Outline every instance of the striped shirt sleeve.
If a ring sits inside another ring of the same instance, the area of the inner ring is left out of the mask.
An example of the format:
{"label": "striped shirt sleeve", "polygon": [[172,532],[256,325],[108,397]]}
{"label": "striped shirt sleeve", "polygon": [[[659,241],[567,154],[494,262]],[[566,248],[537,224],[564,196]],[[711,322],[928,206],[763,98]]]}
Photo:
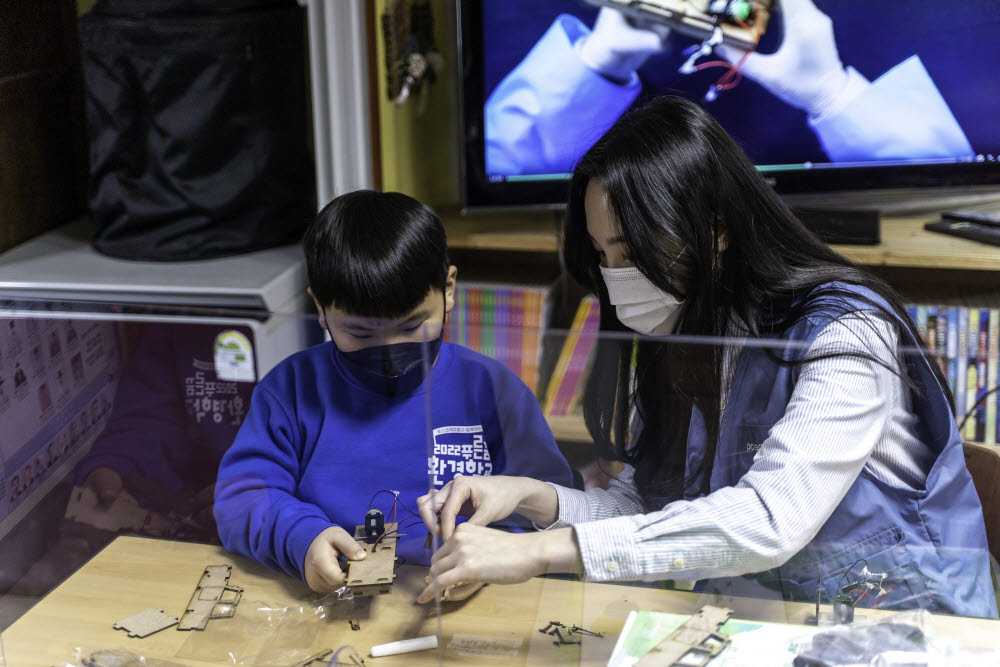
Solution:
{"label": "striped shirt sleeve", "polygon": [[559,520],[549,528],[574,526],[587,581],[657,580],[661,579],[696,580],[763,571],[782,564],[810,541],[834,511],[885,435],[890,406],[898,404],[903,381],[889,368],[897,368],[895,326],[880,315],[852,313],[833,322],[822,330],[810,349],[810,356],[829,351],[860,351],[873,355],[889,367],[868,359],[840,356],[805,363],[783,417],[772,427],[749,469],[737,484],[690,501],[676,501],[655,512],[645,513],[633,482],[633,471],[628,468],[604,490],[577,491],[556,486],[559,504]]}

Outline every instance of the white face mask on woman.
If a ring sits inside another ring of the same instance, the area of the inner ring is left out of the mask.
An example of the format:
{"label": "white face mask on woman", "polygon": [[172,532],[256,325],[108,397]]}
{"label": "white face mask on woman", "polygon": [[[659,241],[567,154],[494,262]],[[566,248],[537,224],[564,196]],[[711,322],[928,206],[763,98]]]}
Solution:
{"label": "white face mask on woman", "polygon": [[657,287],[635,267],[614,269],[599,267],[609,295],[609,302],[615,306],[617,316],[623,325],[641,334],[661,335],[671,333],[680,313],[680,301]]}

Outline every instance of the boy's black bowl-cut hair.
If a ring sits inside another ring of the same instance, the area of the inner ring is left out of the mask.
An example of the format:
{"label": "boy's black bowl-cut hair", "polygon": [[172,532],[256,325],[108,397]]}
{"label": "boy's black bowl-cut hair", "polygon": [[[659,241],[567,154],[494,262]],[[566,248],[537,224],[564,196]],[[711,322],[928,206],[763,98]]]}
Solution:
{"label": "boy's black bowl-cut hair", "polygon": [[392,319],[400,318],[418,307],[432,289],[444,290],[449,266],[446,235],[441,219],[431,208],[402,193],[359,190],[337,197],[324,207],[307,229],[303,242],[309,281],[313,294],[322,306],[333,306],[354,316]]}

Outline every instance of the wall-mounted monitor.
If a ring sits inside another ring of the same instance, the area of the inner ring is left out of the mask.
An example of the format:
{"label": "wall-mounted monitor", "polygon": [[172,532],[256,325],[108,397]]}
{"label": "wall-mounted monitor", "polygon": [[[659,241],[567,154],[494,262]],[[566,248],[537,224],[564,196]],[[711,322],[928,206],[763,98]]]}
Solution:
{"label": "wall-mounted monitor", "polygon": [[[671,93],[702,102],[782,193],[1000,184],[1000,15],[994,0],[870,0],[457,0],[460,15],[464,146],[463,177],[466,206],[562,205],[574,162],[626,110],[652,96]],[[739,48],[758,40],[745,59]]]}

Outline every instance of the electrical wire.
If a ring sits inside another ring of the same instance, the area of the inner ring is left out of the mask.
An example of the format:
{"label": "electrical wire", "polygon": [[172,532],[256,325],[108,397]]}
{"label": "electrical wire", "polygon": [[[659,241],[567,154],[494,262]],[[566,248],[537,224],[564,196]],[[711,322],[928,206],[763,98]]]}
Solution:
{"label": "electrical wire", "polygon": [[377,496],[383,493],[387,493],[393,496],[394,500],[394,505],[397,501],[403,509],[411,516],[415,518],[419,518],[419,515],[411,510],[405,505],[396,492],[384,489],[376,492],[372,497],[369,504],[369,509],[371,509]]}
{"label": "electrical wire", "polygon": [[862,558],[857,560],[845,571],[840,580],[837,587],[838,592],[843,592],[843,582],[858,563],[864,563],[867,568],[867,561]]}

